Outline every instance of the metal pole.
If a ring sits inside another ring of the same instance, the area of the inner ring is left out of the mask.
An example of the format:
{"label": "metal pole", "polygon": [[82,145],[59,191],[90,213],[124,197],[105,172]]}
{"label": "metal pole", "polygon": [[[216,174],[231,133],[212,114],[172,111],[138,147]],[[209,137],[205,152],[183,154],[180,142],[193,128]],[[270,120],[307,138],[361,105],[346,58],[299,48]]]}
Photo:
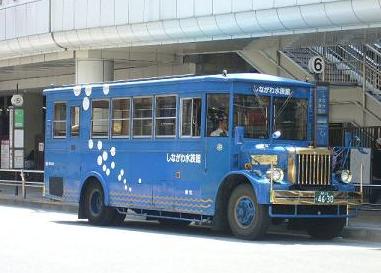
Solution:
{"label": "metal pole", "polygon": [[361,162],[360,169],[361,173],[360,178],[360,189],[361,199],[361,203],[363,203],[363,165]]}
{"label": "metal pole", "polygon": [[273,162],[271,162],[271,167],[270,182],[270,203],[272,203],[273,199]]}
{"label": "metal pole", "polygon": [[362,63],[363,71],[362,70],[363,78],[363,82],[362,87],[363,91],[362,98],[362,105],[363,109],[362,110],[363,126],[366,126],[365,114],[366,102],[366,54],[363,47],[363,65]]}
{"label": "metal pole", "polygon": [[26,197],[25,182],[25,175],[23,170],[21,170],[20,175],[22,182],[22,194],[24,200]]}

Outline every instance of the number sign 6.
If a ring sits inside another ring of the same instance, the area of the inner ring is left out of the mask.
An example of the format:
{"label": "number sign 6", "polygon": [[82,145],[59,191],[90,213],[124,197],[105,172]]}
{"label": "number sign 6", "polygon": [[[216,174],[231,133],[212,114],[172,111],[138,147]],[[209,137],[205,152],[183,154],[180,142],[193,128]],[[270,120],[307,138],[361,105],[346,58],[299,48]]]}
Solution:
{"label": "number sign 6", "polygon": [[316,74],[320,74],[324,72],[325,66],[325,62],[323,58],[324,57],[318,56],[313,56],[309,61],[308,67],[310,72]]}

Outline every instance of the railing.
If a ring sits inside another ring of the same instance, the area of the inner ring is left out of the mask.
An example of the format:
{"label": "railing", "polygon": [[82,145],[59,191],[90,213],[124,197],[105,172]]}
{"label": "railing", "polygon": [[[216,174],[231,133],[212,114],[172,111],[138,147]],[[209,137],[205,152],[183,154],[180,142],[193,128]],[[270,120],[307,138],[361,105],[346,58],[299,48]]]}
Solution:
{"label": "railing", "polygon": [[367,148],[376,148],[376,140],[381,137],[381,126],[375,126],[373,127],[346,127],[340,128],[334,127],[330,127],[329,131],[330,139],[330,146],[345,146],[345,137],[346,133],[351,135],[352,140],[355,136],[360,139],[360,143],[362,147]]}
{"label": "railing", "polygon": [[364,86],[368,92],[369,91],[376,95],[381,95],[381,53],[378,49],[378,47],[366,44],[361,45],[349,45],[321,46],[306,48],[287,48],[282,51],[286,54],[303,68],[308,70],[308,63],[310,58],[316,55],[319,55],[324,57],[326,65],[324,73],[317,76],[320,81],[329,82],[334,85],[353,85]]}
{"label": "railing", "polygon": [[21,187],[21,193],[23,198],[26,199],[26,188],[41,188],[42,192],[44,192],[44,181],[43,177],[44,171],[38,170],[34,170],[12,169],[0,169],[0,185],[7,186],[12,186],[16,187],[16,193],[18,196],[18,188]]}
{"label": "railing", "polygon": [[[381,204],[381,179],[380,175],[378,171],[381,165],[380,158],[377,154],[379,155],[379,153],[376,141],[381,137],[381,127],[336,127],[332,126],[329,133],[330,139],[330,147],[343,147],[348,145],[348,139],[346,142],[346,136],[350,139],[354,139],[354,137],[358,137],[360,140],[360,145],[361,147],[373,149],[372,151],[371,172],[371,179],[370,184],[364,184],[363,187],[364,193],[363,191],[364,203]],[[357,185],[358,190],[361,185]]]}

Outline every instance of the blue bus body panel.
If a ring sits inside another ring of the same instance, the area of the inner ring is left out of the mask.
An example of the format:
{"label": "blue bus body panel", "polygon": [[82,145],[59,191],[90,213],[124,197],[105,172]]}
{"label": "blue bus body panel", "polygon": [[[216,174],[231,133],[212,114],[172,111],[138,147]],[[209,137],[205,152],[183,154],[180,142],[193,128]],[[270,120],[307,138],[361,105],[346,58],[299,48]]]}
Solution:
{"label": "blue bus body panel", "polygon": [[[230,77],[212,76],[159,80],[123,82],[82,86],[79,92],[74,86],[44,90],[47,103],[45,169],[46,192],[49,193],[50,179],[59,177],[63,179],[63,196],[46,196],[68,202],[79,202],[83,185],[91,177],[97,178],[104,188],[106,205],[117,207],[160,210],[208,215],[213,215],[215,211],[215,203],[219,187],[228,175],[241,175],[246,177],[255,190],[259,204],[269,204],[269,183],[247,171],[245,171],[237,160],[238,152],[234,142],[232,117],[229,126],[231,134],[227,137],[205,137],[206,95],[211,93],[246,94],[253,95],[253,86],[262,84],[271,87],[287,87],[293,89],[293,97],[309,99],[308,139],[304,141],[278,141],[277,145],[297,145],[303,147],[308,146],[312,139],[312,121],[313,117],[311,85],[307,83],[265,75],[251,74],[238,74]],[[181,98],[200,97],[202,102],[201,137],[189,138],[179,138],[180,110],[177,111],[177,136],[173,138],[99,138],[91,137],[91,104],[93,100],[165,95],[177,95],[177,104],[179,108]],[[66,102],[68,106],[66,110],[67,116],[70,117],[70,106],[80,106],[80,136],[70,137],[70,118],[66,124],[67,137],[63,138],[53,138],[54,102]],[[271,145],[272,140],[268,139],[247,141],[245,149],[260,144]],[[269,94],[273,96],[285,97],[285,94]],[[233,95],[229,106],[233,108]]]}

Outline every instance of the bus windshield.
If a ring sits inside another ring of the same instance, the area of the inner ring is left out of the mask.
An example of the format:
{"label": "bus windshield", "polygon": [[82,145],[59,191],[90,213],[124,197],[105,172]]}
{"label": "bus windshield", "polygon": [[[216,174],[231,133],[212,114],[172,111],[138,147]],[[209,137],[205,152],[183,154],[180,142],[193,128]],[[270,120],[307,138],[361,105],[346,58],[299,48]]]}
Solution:
{"label": "bus windshield", "polygon": [[245,133],[244,137],[249,138],[256,138],[263,139],[268,138],[268,126],[269,122],[268,115],[269,104],[270,102],[269,97],[256,96],[250,95],[235,95],[234,100],[234,127],[241,126],[245,128]]}
{"label": "bus windshield", "polygon": [[308,103],[306,99],[299,99],[293,98],[287,97],[289,98],[274,98],[274,131],[278,130],[282,133],[280,139],[295,140],[307,140],[307,123],[308,111],[307,109]]}

